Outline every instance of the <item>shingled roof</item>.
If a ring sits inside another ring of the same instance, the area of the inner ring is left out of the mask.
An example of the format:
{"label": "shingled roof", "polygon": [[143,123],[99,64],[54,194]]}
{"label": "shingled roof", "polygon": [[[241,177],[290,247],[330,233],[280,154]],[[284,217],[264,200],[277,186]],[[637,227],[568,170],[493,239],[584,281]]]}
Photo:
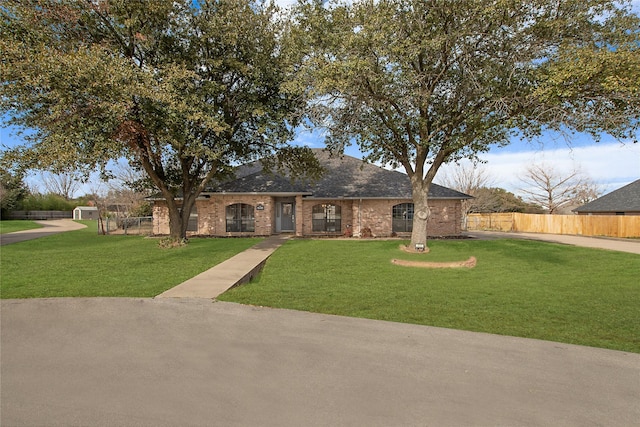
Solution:
{"label": "shingled roof", "polygon": [[[301,181],[291,182],[288,177],[269,172],[263,169],[260,162],[254,162],[238,167],[235,174],[236,178],[223,183],[214,184],[207,192],[214,193],[257,193],[280,194],[301,194],[306,197],[327,199],[338,198],[356,199],[363,198],[381,198],[412,199],[412,194],[410,180],[406,174],[382,168],[351,156],[332,157],[326,150],[314,149],[315,154],[324,170],[322,177],[316,182]],[[428,196],[433,199],[468,199],[472,196],[432,183]]]}
{"label": "shingled roof", "polygon": [[604,213],[627,212],[640,212],[640,179],[605,195],[572,211],[582,213]]}

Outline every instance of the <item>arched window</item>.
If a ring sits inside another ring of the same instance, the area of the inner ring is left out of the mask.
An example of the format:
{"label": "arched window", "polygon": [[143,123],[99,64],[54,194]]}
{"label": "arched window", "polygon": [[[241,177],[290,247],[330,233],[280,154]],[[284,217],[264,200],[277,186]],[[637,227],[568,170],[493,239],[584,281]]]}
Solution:
{"label": "arched window", "polygon": [[226,232],[254,232],[255,230],[254,206],[247,204],[238,203],[226,206]]}
{"label": "arched window", "polygon": [[312,207],[312,232],[341,232],[341,207],[333,204],[319,204]]}
{"label": "arched window", "polygon": [[412,232],[413,219],[414,211],[414,203],[404,203],[402,204],[394,205],[392,209],[392,232]]}

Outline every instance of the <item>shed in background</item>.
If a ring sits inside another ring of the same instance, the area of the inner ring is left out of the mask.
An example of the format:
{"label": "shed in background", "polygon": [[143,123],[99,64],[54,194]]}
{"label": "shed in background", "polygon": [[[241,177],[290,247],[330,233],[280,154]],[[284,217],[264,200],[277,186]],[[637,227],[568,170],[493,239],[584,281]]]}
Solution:
{"label": "shed in background", "polygon": [[99,216],[99,212],[97,207],[87,206],[77,206],[73,211],[73,220],[97,220]]}

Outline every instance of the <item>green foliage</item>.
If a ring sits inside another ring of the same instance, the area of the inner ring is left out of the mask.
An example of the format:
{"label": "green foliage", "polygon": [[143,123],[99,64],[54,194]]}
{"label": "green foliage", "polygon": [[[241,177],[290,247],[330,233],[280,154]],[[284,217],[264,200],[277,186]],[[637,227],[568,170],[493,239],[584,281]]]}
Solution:
{"label": "green foliage", "polygon": [[[474,240],[432,241],[430,254],[408,254],[398,249],[399,241],[366,241],[294,240],[286,243],[271,256],[259,278],[253,282],[230,290],[218,299],[240,303],[435,326],[549,340],[629,351],[640,352],[640,325],[637,321],[637,313],[640,302],[640,284],[636,278],[640,267],[640,257],[631,254],[522,240],[478,241]],[[463,261],[471,256],[477,257],[477,267],[470,269],[435,269],[409,268],[390,264],[392,258],[422,261]]]}
{"label": "green foliage", "polygon": [[7,212],[18,209],[24,198],[29,194],[29,190],[24,183],[23,178],[23,174],[20,172],[12,172],[4,167],[0,167],[0,211],[1,217],[5,216]]}
{"label": "green foliage", "polygon": [[[629,138],[637,143],[640,118],[640,17],[621,9],[614,8],[612,2],[596,2],[604,4],[599,10],[605,10],[604,14],[607,18],[591,24],[594,30],[590,38],[564,39],[559,44],[557,53],[539,67],[538,85],[533,94],[534,98],[551,107],[540,111],[539,120],[543,120],[556,130],[565,126],[590,133],[598,140],[603,130],[619,138]],[[586,2],[583,7],[590,7],[592,2]],[[628,2],[619,2],[624,6],[628,6]]]}
{"label": "green foliage", "polygon": [[165,250],[158,248],[158,240],[133,236],[103,236],[97,234],[96,221],[86,221],[88,228],[9,245],[2,247],[0,291],[1,298],[80,297],[104,296],[115,297],[153,297],[225,260],[259,242],[261,239],[191,239],[189,245]]}
{"label": "green foliage", "polygon": [[[171,234],[176,238],[185,237],[190,212],[196,197],[213,178],[227,176],[231,165],[278,152],[292,136],[301,99],[295,92],[283,92],[281,87],[292,67],[279,44],[281,30],[275,8],[253,0],[189,1],[162,0],[150,2],[111,0],[92,2],[65,0],[6,0],[0,10],[0,49],[3,53],[3,65],[0,69],[0,113],[12,115],[11,124],[38,130],[27,137],[29,144],[11,151],[8,156],[31,168],[46,168],[63,171],[105,166],[109,160],[124,156],[136,167],[142,169],[168,202]],[[299,148],[306,163],[292,165],[302,170],[317,165],[307,150]]]}
{"label": "green foliage", "polygon": [[59,195],[50,193],[48,194],[31,194],[24,198],[16,210],[34,211],[43,210],[72,211],[78,204],[72,200],[70,201]]}
{"label": "green foliage", "polygon": [[133,217],[141,217],[152,216],[153,213],[151,204],[148,202],[143,202],[137,206],[130,212],[130,216]]}
{"label": "green foliage", "polygon": [[91,203],[95,202],[95,200],[99,197],[95,195],[84,195],[75,199],[75,202],[76,206],[91,206]]}
{"label": "green foliage", "polygon": [[543,213],[543,210],[538,206],[526,202],[520,197],[504,189],[495,187],[483,187],[475,190],[473,194],[475,198],[470,201],[469,213],[476,213],[511,212],[532,213]]}
{"label": "green foliage", "polygon": [[[295,20],[302,65],[293,87],[307,90],[310,122],[328,129],[327,145],[338,151],[355,140],[368,160],[403,167],[411,179],[416,212],[426,209],[428,189],[441,164],[465,158],[474,159],[493,145],[505,145],[514,134],[537,135],[546,127],[612,134],[619,137],[635,137],[640,123],[640,44],[639,17],[619,7],[629,2],[569,0],[512,1],[390,0],[360,0],[356,2],[308,0],[297,5]],[[415,233],[424,233],[424,224],[418,222],[420,215],[414,215],[412,244],[417,243]]]}

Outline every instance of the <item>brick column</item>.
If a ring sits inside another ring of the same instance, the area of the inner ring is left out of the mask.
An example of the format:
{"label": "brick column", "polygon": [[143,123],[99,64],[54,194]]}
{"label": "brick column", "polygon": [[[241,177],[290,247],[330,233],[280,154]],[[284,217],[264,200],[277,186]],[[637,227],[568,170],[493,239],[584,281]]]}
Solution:
{"label": "brick column", "polygon": [[305,219],[303,213],[303,199],[302,195],[297,195],[295,201],[295,236],[301,237],[304,235],[303,230],[303,222]]}

